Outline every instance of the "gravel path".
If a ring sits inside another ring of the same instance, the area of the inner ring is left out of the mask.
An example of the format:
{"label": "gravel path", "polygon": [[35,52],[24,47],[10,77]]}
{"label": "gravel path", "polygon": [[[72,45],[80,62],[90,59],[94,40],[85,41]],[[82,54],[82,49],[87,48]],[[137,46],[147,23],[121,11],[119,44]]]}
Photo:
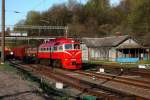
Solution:
{"label": "gravel path", "polygon": [[45,99],[38,90],[39,90],[33,83],[23,80],[18,76],[12,73],[7,72],[3,71],[0,70],[0,100],[45,100],[46,98]]}

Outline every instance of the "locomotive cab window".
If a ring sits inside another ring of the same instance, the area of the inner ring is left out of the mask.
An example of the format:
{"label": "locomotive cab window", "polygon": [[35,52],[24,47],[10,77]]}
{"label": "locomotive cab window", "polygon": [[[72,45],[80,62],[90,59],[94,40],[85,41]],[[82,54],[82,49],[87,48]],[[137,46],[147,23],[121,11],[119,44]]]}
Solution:
{"label": "locomotive cab window", "polygon": [[43,51],[45,51],[45,48],[43,48]]}
{"label": "locomotive cab window", "polygon": [[80,49],[80,44],[74,44],[73,47],[74,45],[74,49]]}
{"label": "locomotive cab window", "polygon": [[61,51],[63,50],[63,47],[62,46],[58,46],[58,50]]}
{"label": "locomotive cab window", "polygon": [[48,50],[51,51],[51,47],[49,47]]}
{"label": "locomotive cab window", "polygon": [[40,48],[40,51],[43,51],[43,48]]}
{"label": "locomotive cab window", "polygon": [[54,46],[53,50],[56,51],[57,51],[57,46]]}
{"label": "locomotive cab window", "polygon": [[67,50],[71,50],[72,48],[72,44],[65,44],[65,49]]}
{"label": "locomotive cab window", "polygon": [[51,51],[53,52],[54,51],[54,47],[51,47]]}

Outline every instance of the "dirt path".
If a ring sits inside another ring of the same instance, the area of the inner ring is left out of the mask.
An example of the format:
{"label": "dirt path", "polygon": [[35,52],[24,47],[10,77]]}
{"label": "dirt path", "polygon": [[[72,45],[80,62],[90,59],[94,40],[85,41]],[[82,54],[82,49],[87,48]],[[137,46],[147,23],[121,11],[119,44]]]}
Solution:
{"label": "dirt path", "polygon": [[18,76],[14,74],[10,73],[9,72],[0,70],[0,100],[43,100],[47,99],[43,96],[41,94],[39,91],[39,89],[32,83],[22,79]]}

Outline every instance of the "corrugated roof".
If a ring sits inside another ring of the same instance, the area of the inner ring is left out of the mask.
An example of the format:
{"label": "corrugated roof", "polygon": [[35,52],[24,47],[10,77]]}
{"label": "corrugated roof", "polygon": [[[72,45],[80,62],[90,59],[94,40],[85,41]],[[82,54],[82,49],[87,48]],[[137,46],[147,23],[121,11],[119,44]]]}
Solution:
{"label": "corrugated roof", "polygon": [[114,47],[118,45],[129,38],[129,36],[127,35],[123,36],[114,36],[110,37],[98,38],[82,38],[82,42],[84,43],[89,47]]}

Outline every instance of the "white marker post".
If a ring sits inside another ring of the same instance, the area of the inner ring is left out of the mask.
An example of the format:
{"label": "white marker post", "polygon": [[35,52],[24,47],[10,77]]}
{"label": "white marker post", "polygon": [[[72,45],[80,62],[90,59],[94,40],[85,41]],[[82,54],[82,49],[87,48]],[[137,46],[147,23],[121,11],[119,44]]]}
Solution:
{"label": "white marker post", "polygon": [[56,88],[59,89],[63,89],[63,83],[59,82],[56,82]]}

